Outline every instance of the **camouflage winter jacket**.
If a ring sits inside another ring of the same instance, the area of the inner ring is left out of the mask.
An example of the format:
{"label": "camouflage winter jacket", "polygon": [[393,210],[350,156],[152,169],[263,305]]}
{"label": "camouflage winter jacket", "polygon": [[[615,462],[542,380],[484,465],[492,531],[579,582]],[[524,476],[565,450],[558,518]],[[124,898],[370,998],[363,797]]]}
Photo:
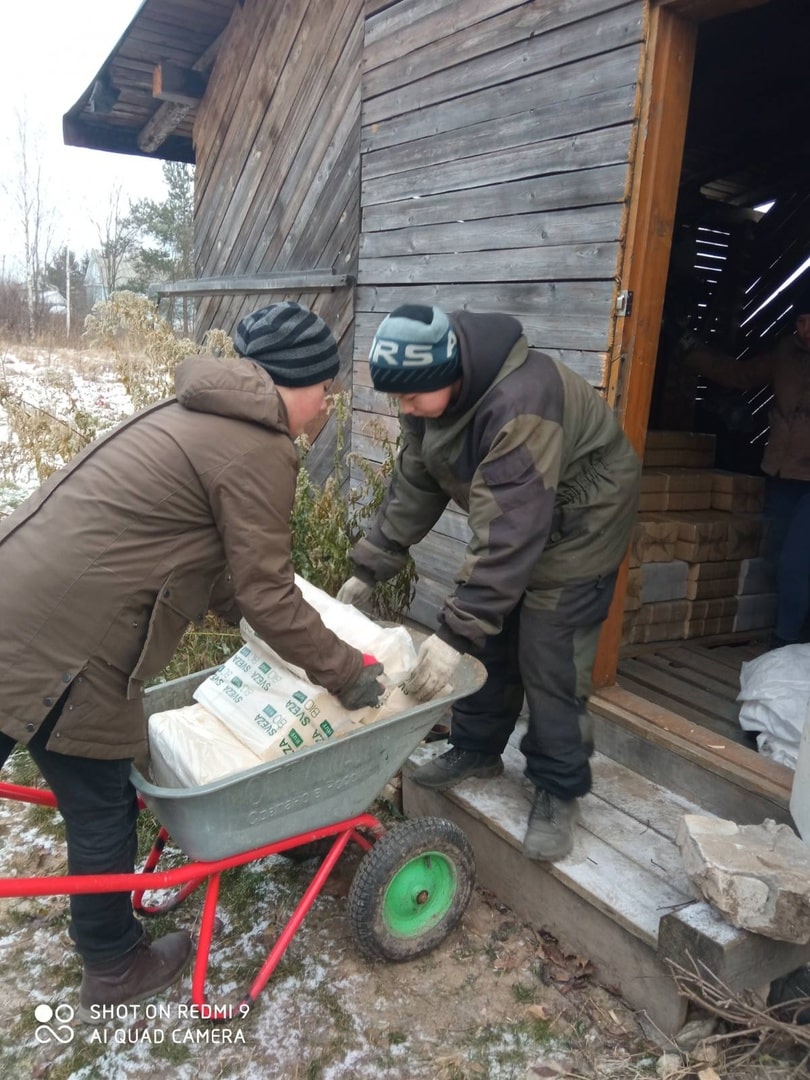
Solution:
{"label": "camouflage winter jacket", "polygon": [[529,348],[520,323],[510,316],[459,311],[449,317],[459,340],[463,374],[460,396],[438,420],[401,416],[402,443],[389,489],[370,532],[351,553],[358,575],[368,581],[386,580],[405,564],[408,550],[431,530],[452,498],[467,513],[471,534],[465,558],[456,578],[457,586],[441,611],[439,635],[459,648],[480,647],[485,636],[496,634],[524,593],[592,579],[615,570],[623,557],[636,513],[641,463],[602,396],[582,378],[545,354]]}

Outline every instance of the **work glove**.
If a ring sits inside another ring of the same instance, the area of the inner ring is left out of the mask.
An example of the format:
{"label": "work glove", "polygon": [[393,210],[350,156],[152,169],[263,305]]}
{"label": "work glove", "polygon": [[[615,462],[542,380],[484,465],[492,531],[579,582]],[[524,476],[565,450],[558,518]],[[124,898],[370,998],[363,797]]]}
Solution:
{"label": "work glove", "polygon": [[357,605],[362,603],[369,598],[373,590],[373,586],[368,584],[360,578],[356,576],[352,576],[341,586],[337,594],[337,600],[343,603]]}
{"label": "work glove", "polygon": [[376,680],[383,674],[383,665],[372,656],[364,654],[364,666],[358,678],[351,684],[336,694],[342,706],[350,711],[377,705],[380,697],[384,692],[384,686]]}
{"label": "work glove", "polygon": [[426,701],[436,696],[451,682],[453,674],[463,655],[433,633],[424,641],[419,650],[415,667],[402,686],[405,693],[414,697],[419,701]]}

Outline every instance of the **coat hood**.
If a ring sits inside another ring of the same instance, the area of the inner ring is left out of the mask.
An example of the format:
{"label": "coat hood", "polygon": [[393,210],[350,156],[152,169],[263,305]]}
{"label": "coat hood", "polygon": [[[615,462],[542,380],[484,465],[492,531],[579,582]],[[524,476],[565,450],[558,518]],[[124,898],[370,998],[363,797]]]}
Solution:
{"label": "coat hood", "polygon": [[498,313],[476,313],[460,309],[449,314],[450,322],[458,338],[462,370],[462,387],[459,397],[445,415],[461,415],[478,401],[493,383],[516,342],[523,336],[523,328],[519,321],[511,316]]}
{"label": "coat hood", "polygon": [[286,409],[271,378],[256,364],[244,358],[225,358],[204,355],[189,357],[178,365],[175,375],[175,391],[178,402],[187,409],[260,424],[265,427],[289,434]]}

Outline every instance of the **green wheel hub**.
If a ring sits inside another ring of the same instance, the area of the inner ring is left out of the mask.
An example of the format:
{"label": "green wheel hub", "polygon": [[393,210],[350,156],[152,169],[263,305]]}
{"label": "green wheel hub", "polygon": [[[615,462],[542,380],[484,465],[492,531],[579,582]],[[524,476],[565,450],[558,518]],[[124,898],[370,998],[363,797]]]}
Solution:
{"label": "green wheel hub", "polygon": [[436,851],[423,853],[407,862],[392,878],[385,892],[382,907],[382,917],[388,932],[398,937],[406,938],[418,936],[437,923],[446,915],[453,903],[457,888],[456,868],[450,859]]}

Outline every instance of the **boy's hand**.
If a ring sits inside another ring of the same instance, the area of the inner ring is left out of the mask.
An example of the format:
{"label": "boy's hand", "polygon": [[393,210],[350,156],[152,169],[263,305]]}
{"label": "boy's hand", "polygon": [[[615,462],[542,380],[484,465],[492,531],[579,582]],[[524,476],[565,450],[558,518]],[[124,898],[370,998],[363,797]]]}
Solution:
{"label": "boy's hand", "polygon": [[415,668],[408,677],[403,685],[404,692],[415,697],[418,701],[426,701],[436,696],[447,685],[451,682],[453,674],[463,655],[434,634],[427,638],[420,647]]}
{"label": "boy's hand", "polygon": [[369,598],[374,588],[358,577],[354,576],[348,579],[341,587],[338,592],[336,599],[343,603],[357,605],[362,603]]}

